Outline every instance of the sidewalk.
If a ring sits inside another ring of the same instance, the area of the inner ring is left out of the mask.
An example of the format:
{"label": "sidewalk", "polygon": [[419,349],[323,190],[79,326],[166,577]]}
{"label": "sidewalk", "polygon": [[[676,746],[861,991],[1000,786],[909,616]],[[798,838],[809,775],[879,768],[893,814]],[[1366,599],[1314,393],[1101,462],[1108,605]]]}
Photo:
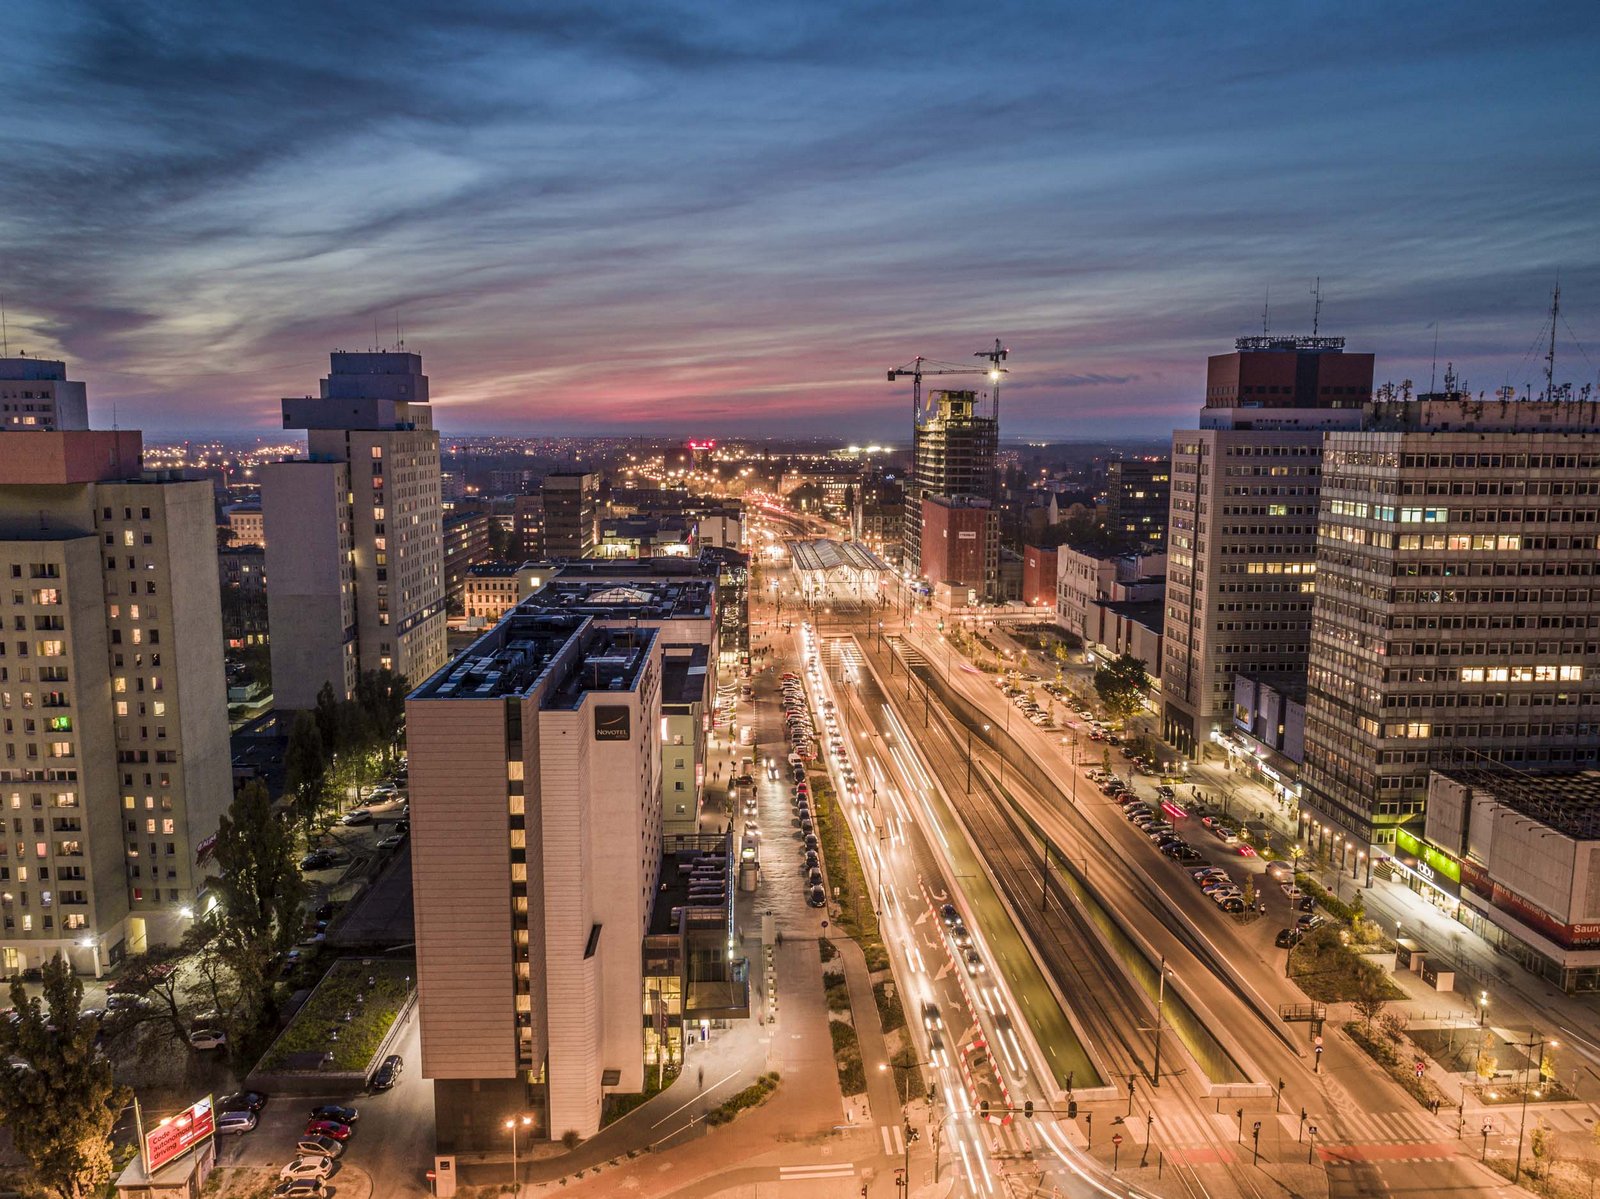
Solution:
{"label": "sidewalk", "polygon": [[882,1030],[869,974],[863,952],[853,939],[840,939],[832,941],[840,954],[849,990],[853,1019],[863,1061],[871,1120],[878,1124],[890,1125],[902,1122],[901,1088],[906,1085],[905,1072],[892,1069],[886,1036]]}

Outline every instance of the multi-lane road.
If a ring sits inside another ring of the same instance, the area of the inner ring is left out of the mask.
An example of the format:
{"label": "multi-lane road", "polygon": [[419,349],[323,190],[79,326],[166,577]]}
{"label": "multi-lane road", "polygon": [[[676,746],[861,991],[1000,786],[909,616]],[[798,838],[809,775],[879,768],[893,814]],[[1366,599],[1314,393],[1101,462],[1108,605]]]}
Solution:
{"label": "multi-lane road", "polygon": [[[855,612],[833,612],[795,648],[815,655],[818,704],[830,700],[859,785],[851,818],[908,996],[927,993],[939,1006],[945,1027],[938,1041],[919,1033],[924,1059],[950,1053],[950,1008],[972,1021],[955,1035],[1015,1049],[994,1056],[1010,1108],[1034,1100],[1036,1116],[993,1127],[953,1102],[944,1119],[968,1149],[961,1175],[971,1194],[994,1194],[1003,1171],[1082,1194],[1138,1193],[1107,1173],[1106,1142],[1118,1113],[1129,1151],[1161,1155],[1167,1171],[1159,1182],[1136,1169],[1133,1184],[1161,1194],[1259,1195],[1326,1192],[1335,1195],[1474,1193],[1496,1188],[1457,1143],[1454,1122],[1428,1116],[1329,1028],[1319,1071],[1307,1027],[1278,1020],[1279,1005],[1305,1000],[1281,975],[1282,953],[1270,949],[1271,932],[1289,920],[1288,902],[1259,878],[1269,918],[1243,926],[1226,917],[1126,822],[1063,752],[1060,730],[1041,732],[1013,713],[990,679],[951,660],[917,628],[884,611],[885,635]],[[1166,1024],[1161,1086],[1155,1087],[1153,979],[1119,965],[1074,897],[1084,885],[1154,958],[1167,958],[1169,987],[1218,1038],[1236,1072],[1209,1071],[1253,1086],[1211,1086]],[[1076,1076],[1077,1121],[1065,1120],[1066,1087],[1056,1067],[1065,1023],[1119,1097],[1111,1102]],[[943,901],[960,907],[985,965],[984,983],[974,988],[937,916]],[[940,1096],[948,1095],[960,1060],[931,1066]],[[1038,831],[1046,832],[1057,856],[1044,886]],[[971,741],[972,793],[967,793],[967,732],[979,720],[992,726]],[[1251,1132],[1259,1119],[1265,1170],[1254,1160]],[[1127,1119],[1126,1079],[1135,1077],[1134,1119]],[[1033,781],[1017,778],[1018,762],[1037,766]],[[1260,864],[1238,859],[1235,876]],[[920,669],[905,691],[908,661]],[[1311,1124],[1318,1127],[1318,1148],[1307,1144]]]}

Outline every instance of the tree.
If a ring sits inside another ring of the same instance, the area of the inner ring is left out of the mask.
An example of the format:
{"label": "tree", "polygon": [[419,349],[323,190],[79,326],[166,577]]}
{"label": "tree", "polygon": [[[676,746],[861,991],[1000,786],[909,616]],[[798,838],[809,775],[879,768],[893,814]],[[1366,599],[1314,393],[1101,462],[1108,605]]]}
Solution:
{"label": "tree", "polygon": [[1548,1178],[1557,1160],[1556,1144],[1550,1127],[1541,1119],[1532,1133],[1530,1139],[1530,1148],[1534,1163],[1530,1172],[1539,1177]]}
{"label": "tree", "polygon": [[390,763],[396,747],[403,737],[405,718],[405,702],[409,687],[405,677],[387,669],[363,672],[357,682],[356,700],[386,765]]}
{"label": "tree", "polygon": [[0,1118],[39,1183],[60,1199],[87,1199],[102,1192],[112,1175],[111,1131],[131,1093],[115,1084],[111,1062],[95,1048],[96,1022],[81,1015],[82,985],[59,954],[44,966],[43,998],[28,998],[20,979],[13,979],[10,996],[19,1018],[0,1021],[0,1058],[21,1063],[0,1069]]}
{"label": "tree", "polygon": [[275,961],[293,942],[300,924],[305,885],[295,860],[293,837],[285,824],[274,816],[267,790],[258,780],[245,783],[220,821],[213,855],[219,872],[206,881],[220,900],[211,917],[215,949],[223,954],[237,977],[244,1004],[239,1018],[248,1025],[265,1024],[274,1013],[270,972]]}
{"label": "tree", "polygon": [[1494,1034],[1486,1031],[1482,1039],[1478,1056],[1475,1065],[1475,1071],[1481,1083],[1486,1083],[1493,1078],[1498,1068],[1498,1062],[1494,1050]]}
{"label": "tree", "polygon": [[318,722],[313,713],[302,711],[297,714],[290,732],[285,753],[286,783],[294,798],[295,813],[299,823],[308,830],[321,812],[328,786],[329,756],[324,745]]}
{"label": "tree", "polygon": [[1098,668],[1094,676],[1094,684],[1097,694],[1107,710],[1114,718],[1125,720],[1141,709],[1149,682],[1144,661],[1129,654],[1123,654],[1112,661]]}
{"label": "tree", "polygon": [[1373,1020],[1382,1014],[1388,1003],[1380,978],[1369,972],[1363,972],[1353,1001],[1353,1005],[1357,1013],[1362,1016],[1366,1027],[1370,1029]]}

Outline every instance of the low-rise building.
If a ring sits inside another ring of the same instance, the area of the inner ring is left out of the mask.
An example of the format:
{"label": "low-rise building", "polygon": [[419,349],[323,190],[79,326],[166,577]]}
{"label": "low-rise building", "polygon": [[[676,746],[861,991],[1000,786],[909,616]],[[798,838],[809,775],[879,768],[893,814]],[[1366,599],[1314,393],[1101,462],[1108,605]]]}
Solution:
{"label": "low-rise building", "polygon": [[233,547],[246,547],[265,548],[265,538],[262,508],[259,501],[247,501],[229,506],[226,511],[228,534],[228,544]]}
{"label": "low-rise building", "polygon": [[1572,993],[1600,991],[1600,848],[1600,771],[1525,772],[1503,767],[1446,767],[1429,772],[1424,839],[1402,829],[1387,866],[1410,886],[1536,974]]}

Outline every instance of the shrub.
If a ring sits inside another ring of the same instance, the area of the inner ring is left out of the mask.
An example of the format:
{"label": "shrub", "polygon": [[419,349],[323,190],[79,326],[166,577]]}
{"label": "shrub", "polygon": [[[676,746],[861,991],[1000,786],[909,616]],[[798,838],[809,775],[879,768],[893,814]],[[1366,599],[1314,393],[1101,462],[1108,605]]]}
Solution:
{"label": "shrub", "polygon": [[882,1028],[886,1034],[906,1026],[906,1019],[898,988],[893,980],[884,980],[874,984],[873,990]]}
{"label": "shrub", "polygon": [[578,1132],[574,1129],[568,1129],[561,1135],[561,1142],[564,1147],[570,1151],[576,1148],[581,1143],[582,1138]]}
{"label": "shrub", "polygon": [[865,1073],[856,1032],[850,1024],[841,1021],[831,1020],[829,1025],[836,1068],[839,1077],[842,1094],[850,1096],[864,1093],[866,1089]]}

